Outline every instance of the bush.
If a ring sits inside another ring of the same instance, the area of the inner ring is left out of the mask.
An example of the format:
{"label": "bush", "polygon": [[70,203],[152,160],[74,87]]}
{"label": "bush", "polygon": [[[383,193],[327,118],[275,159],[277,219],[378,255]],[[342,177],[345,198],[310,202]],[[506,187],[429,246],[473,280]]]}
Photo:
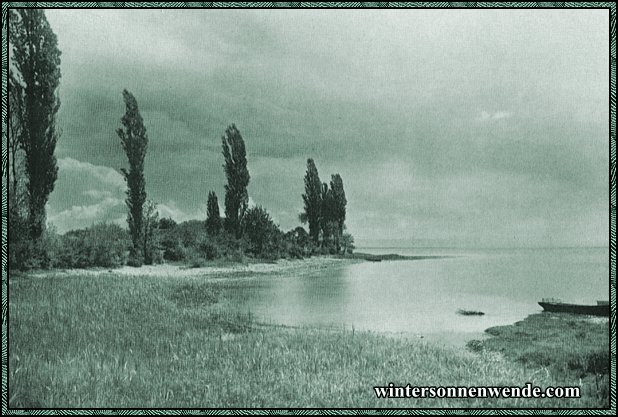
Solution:
{"label": "bush", "polygon": [[220,250],[216,243],[209,240],[202,240],[198,245],[198,252],[208,260],[213,260],[219,258],[220,254]]}
{"label": "bush", "polygon": [[20,215],[17,210],[10,206],[11,211],[8,220],[8,234],[7,238],[8,242],[8,259],[10,268],[19,270],[28,269],[28,263],[31,258],[33,248],[29,240],[28,231],[27,220],[25,216]]}
{"label": "bush", "polygon": [[173,219],[169,218],[161,218],[159,221],[158,225],[158,229],[161,230],[174,229],[177,225],[177,224]]}
{"label": "bush", "polygon": [[128,256],[132,245],[128,232],[117,225],[101,223],[86,229],[77,230],[68,232],[62,237],[57,260],[57,266],[67,268],[106,267],[117,267],[126,264],[128,260]]}
{"label": "bush", "polygon": [[[335,251],[334,247],[321,247],[314,245],[304,227],[298,227],[284,234],[274,222],[266,210],[258,206],[248,210],[242,220],[243,236],[239,239],[223,231],[215,235],[209,234],[204,221],[193,220],[177,224],[165,219],[159,221],[158,234],[163,259],[170,261],[184,261],[196,267],[205,265],[208,260],[223,259],[234,262],[245,262],[247,256],[266,260],[275,260],[281,258],[289,258],[300,259],[317,254],[327,254]],[[347,250],[351,253],[352,245],[349,241]]]}
{"label": "bush", "polygon": [[246,263],[246,258],[245,254],[242,250],[238,249],[234,250],[227,251],[224,257],[227,261],[238,263]]}
{"label": "bush", "polygon": [[260,206],[256,206],[248,210],[243,217],[242,224],[243,231],[249,244],[248,248],[248,252],[262,258],[271,260],[280,257],[280,250],[282,247],[282,233],[278,227],[273,221],[267,211]]}
{"label": "bush", "polygon": [[38,269],[48,269],[57,266],[59,253],[61,252],[61,238],[56,232],[54,228],[49,228],[45,230],[40,238],[34,241],[30,240],[25,228],[26,224],[22,219],[11,219],[11,226],[16,228],[10,230],[9,253],[9,266],[13,269],[23,270]]}
{"label": "bush", "polygon": [[181,261],[187,259],[187,251],[181,243],[179,238],[175,236],[171,235],[166,235],[162,233],[163,236],[160,245],[161,243],[162,253],[163,259],[170,261]]}

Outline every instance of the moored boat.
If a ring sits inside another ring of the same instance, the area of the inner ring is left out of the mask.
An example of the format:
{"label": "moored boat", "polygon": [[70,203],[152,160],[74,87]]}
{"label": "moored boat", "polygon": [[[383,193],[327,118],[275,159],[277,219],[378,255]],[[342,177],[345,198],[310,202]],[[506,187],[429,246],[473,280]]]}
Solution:
{"label": "moored boat", "polygon": [[598,301],[596,305],[573,304],[552,300],[545,300],[545,299],[537,303],[547,312],[565,313],[600,316],[609,316],[610,312],[610,306],[608,301]]}

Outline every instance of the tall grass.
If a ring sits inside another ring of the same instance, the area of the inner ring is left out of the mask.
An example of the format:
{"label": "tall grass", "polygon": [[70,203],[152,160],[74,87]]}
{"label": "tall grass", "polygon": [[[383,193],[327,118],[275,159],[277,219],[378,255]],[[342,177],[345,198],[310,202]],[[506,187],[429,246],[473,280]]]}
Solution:
{"label": "tall grass", "polygon": [[194,278],[129,278],[104,273],[96,278],[83,276],[11,277],[9,292],[9,353],[8,386],[9,406],[21,408],[48,407],[140,407],[192,407],[196,408],[237,407],[587,407],[598,405],[596,398],[566,399],[377,399],[372,388],[377,385],[398,384],[453,386],[523,386],[527,381],[539,386],[560,385],[554,377],[506,361],[494,353],[474,354],[374,334],[258,326],[249,315],[236,312],[225,300],[225,288]]}
{"label": "tall grass", "polygon": [[506,357],[532,369],[536,368],[551,375],[564,386],[571,381],[577,381],[586,395],[596,399],[601,406],[609,407],[609,374],[610,370],[609,325],[607,320],[569,314],[551,313],[543,313],[529,316],[524,320],[511,325],[493,327],[486,330],[492,337],[481,342],[475,341],[468,345],[475,351],[481,350],[499,352]]}

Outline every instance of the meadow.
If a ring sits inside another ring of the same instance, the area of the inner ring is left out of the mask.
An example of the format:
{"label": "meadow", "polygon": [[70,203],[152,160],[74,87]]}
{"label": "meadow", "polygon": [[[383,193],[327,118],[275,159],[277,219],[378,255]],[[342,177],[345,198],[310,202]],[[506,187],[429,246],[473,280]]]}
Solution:
{"label": "meadow", "polygon": [[10,277],[8,397],[10,408],[255,408],[338,407],[361,408],[510,407],[527,408],[548,407],[583,408],[603,406],[598,396],[586,390],[582,399],[377,399],[372,387],[390,384],[428,386],[523,386],[527,381],[538,386],[579,385],[576,378],[564,379],[563,375],[529,363],[521,363],[491,349],[481,349],[477,352],[440,347],[423,341],[389,337],[374,333],[284,327],[259,323],[246,312],[238,312],[226,299],[227,283],[239,279],[260,279],[254,272],[222,273],[208,276],[121,276],[113,272],[102,271],[97,274],[23,274]]}

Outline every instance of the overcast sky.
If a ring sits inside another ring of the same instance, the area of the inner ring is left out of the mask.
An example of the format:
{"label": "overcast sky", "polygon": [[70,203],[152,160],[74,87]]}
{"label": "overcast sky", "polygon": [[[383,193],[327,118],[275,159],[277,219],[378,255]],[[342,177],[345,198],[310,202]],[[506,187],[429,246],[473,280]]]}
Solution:
{"label": "overcast sky", "polygon": [[228,125],[235,123],[245,140],[251,181],[248,189],[252,202],[266,207],[284,231],[297,226],[302,207],[303,180],[307,158],[314,157],[322,181],[330,181],[331,174],[341,173],[348,201],[346,224],[358,243],[365,246],[396,239],[412,245],[496,246],[608,245],[608,10],[66,10],[46,10],[62,51],[61,107],[57,123],[62,132],[56,151],[60,168],[58,181],[48,203],[48,220],[62,232],[101,221],[125,222],[124,182],[118,170],[128,164],[115,131],[125,110],[121,92],[125,87],[136,96],[150,137],[145,169],[148,197],[159,204],[160,214],[179,220],[205,219],[207,192],[214,190],[223,206],[225,177],[222,167],[221,137]]}

